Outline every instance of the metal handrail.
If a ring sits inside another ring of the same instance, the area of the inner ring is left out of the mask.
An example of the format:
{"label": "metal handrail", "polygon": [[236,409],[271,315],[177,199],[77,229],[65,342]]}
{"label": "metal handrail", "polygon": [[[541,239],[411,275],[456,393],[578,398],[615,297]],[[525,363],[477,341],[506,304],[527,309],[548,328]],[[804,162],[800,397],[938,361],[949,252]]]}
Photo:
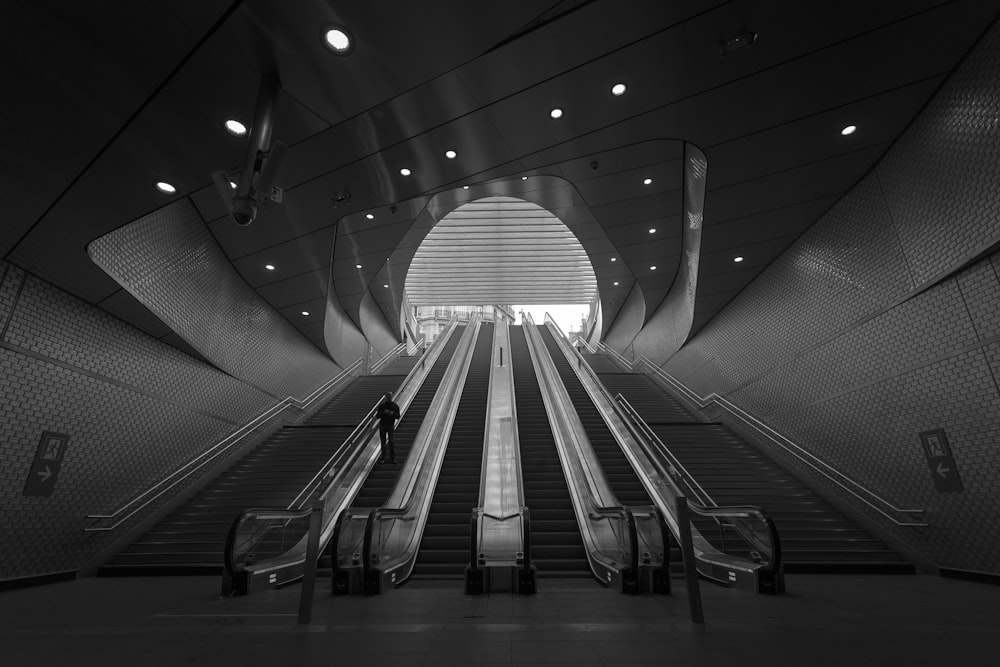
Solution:
{"label": "metal handrail", "polygon": [[[683,487],[696,496],[698,501],[687,501],[692,509],[712,517],[720,529],[720,536],[724,540],[724,528],[731,524],[742,539],[753,547],[758,544],[753,535],[732,520],[743,512],[767,526],[770,535],[777,541],[777,532],[768,516],[761,508],[718,507],[711,497],[686,470],[635,410],[612,397],[589,364],[584,364],[582,356],[568,344],[557,323],[547,316],[546,324],[564,340],[558,341],[565,356],[575,358],[578,363],[571,364],[582,383],[585,377],[593,383],[591,398],[596,404],[606,401],[609,412],[601,412],[617,439],[619,431],[612,427],[611,419],[621,420],[621,424],[644,453],[644,458],[652,468],[650,472],[638,459],[633,460],[632,450],[622,441],[622,449],[642,480],[654,502],[661,503],[660,510],[672,517],[671,528],[680,531],[674,534],[680,539],[682,533],[675,500],[684,495]],[[733,570],[752,575],[751,581],[759,592],[774,592],[780,589],[781,568],[780,560],[773,559],[763,568],[758,568],[713,546],[699,533],[695,540],[700,542],[696,550],[699,569],[706,577],[729,584]],[[731,573],[724,578],[719,577],[719,565]],[[654,470],[659,482],[646,475]]]}
{"label": "metal handrail", "polygon": [[632,422],[642,433],[645,438],[655,444],[659,452],[667,459],[671,472],[675,473],[675,478],[679,478],[695,496],[697,502],[706,507],[718,507],[718,505],[708,492],[699,484],[695,478],[683,465],[657,435],[622,394],[618,393],[614,398],[630,418]]}
{"label": "metal handrail", "polygon": [[[332,532],[336,533],[342,508],[347,505],[356,490],[341,498],[342,504],[330,500],[328,495],[345,475],[350,475],[365,452],[364,444],[376,436],[373,410],[370,410],[358,425],[300,492],[288,509],[248,510],[241,514],[234,526],[262,512],[268,512],[277,518],[298,516],[295,505],[308,508],[315,499],[326,504],[332,518],[321,529],[320,544],[323,548],[328,544],[330,522],[336,522]],[[415,365],[399,385],[397,393],[401,395],[400,402],[401,412],[405,415],[409,405],[406,393],[411,382],[423,382],[415,379],[422,373],[426,376],[428,357],[432,366],[436,358],[435,346],[443,348],[456,324],[457,319],[452,317],[420,363]],[[294,569],[303,562],[303,556],[293,554],[295,547],[282,556],[264,563],[256,563],[259,570],[254,576],[263,575],[277,576],[282,583],[294,580],[298,575]],[[229,595],[235,592],[247,593],[248,580],[237,581],[243,574],[232,561],[233,555],[231,550],[227,550],[226,571],[229,575],[230,582],[224,582],[224,594]]]}
{"label": "metal handrail", "polygon": [[398,358],[401,352],[405,350],[405,343],[399,343],[390,350],[381,358],[371,366],[370,373],[374,374],[385,364],[392,358]]}
{"label": "metal handrail", "polygon": [[416,351],[423,348],[424,350],[426,347],[426,337],[421,337],[419,340],[414,342],[411,347],[408,347],[406,351],[407,356],[413,356]]}
{"label": "metal handrail", "polygon": [[634,371],[634,364],[626,359],[625,357],[602,341],[599,342],[597,347],[605,354],[607,354],[613,357],[622,365],[630,371]]}
{"label": "metal handrail", "polygon": [[[566,438],[559,433],[560,426],[549,411],[549,401],[556,405],[566,405],[571,409],[577,425],[583,429],[553,360],[536,328],[530,312],[524,314],[526,340],[539,383],[539,387],[552,427],[557,450],[577,516],[592,573],[607,586],[615,574],[621,577],[623,585],[630,585],[630,580],[638,576],[637,572],[629,570],[629,563],[609,561],[597,555],[602,546],[589,528],[584,529],[589,523],[581,519],[580,504],[590,523],[594,520],[620,521],[625,534],[614,533],[622,553],[629,552],[632,541],[631,531],[636,526],[628,521],[628,509],[619,503],[596,460],[592,446],[582,447],[576,435],[586,438],[585,432],[577,434],[575,426],[570,425]],[[552,318],[546,313],[546,322]],[[609,501],[616,504],[603,504]]]}
{"label": "metal handrail", "polygon": [[[85,527],[84,532],[101,532],[113,530],[167,492],[189,477],[201,466],[215,459],[233,446],[249,433],[287,407],[291,407],[304,411],[323,394],[361,367],[364,359],[359,359],[312,392],[303,400],[288,396],[225,438],[221,440],[166,476],[138,495],[108,514],[88,514],[85,518],[99,520],[114,519],[148,496],[146,500],[109,526]],[[160,491],[150,496],[161,486]],[[173,482],[167,483],[176,477]]]}
{"label": "metal handrail", "polygon": [[[898,526],[919,527],[927,527],[927,522],[911,521],[901,521],[887,513],[883,507],[900,514],[923,514],[926,510],[918,509],[900,508],[792,441],[721,396],[714,392],[706,397],[702,397],[655,365],[646,356],[641,356],[637,363],[644,363],[649,370],[676,389],[702,409],[714,402],[734,416],[751,426],[763,435],[789,453],[795,456],[819,473]],[[880,508],[872,499],[884,506]]]}

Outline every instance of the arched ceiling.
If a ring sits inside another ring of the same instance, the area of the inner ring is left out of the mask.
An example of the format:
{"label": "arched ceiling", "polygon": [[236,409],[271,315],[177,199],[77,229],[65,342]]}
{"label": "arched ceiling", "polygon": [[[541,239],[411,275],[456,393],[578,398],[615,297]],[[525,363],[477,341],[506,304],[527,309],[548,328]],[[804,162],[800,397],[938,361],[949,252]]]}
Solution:
{"label": "arched ceiling", "polygon": [[431,229],[415,253],[406,277],[406,293],[412,305],[550,304],[589,304],[596,293],[596,277],[585,250],[571,230],[552,213],[538,205],[513,197],[486,197],[462,205],[449,213]]}
{"label": "arched ceiling", "polygon": [[[180,347],[167,328],[90,261],[84,249],[91,240],[188,196],[233,267],[255,291],[322,349],[324,304],[333,294],[355,320],[362,295],[372,287],[400,293],[409,260],[435,216],[424,213],[430,200],[468,184],[477,196],[521,193],[484,191],[486,184],[554,176],[568,183],[579,195],[571,210],[601,233],[599,243],[580,233],[558,207],[523,197],[552,211],[580,237],[595,267],[607,324],[636,281],[649,303],[667,293],[676,272],[680,160],[653,144],[660,138],[689,141],[705,151],[708,173],[694,331],[704,325],[872,167],[1000,12],[1000,0],[842,0],[836,3],[765,0],[550,0],[435,0],[433,10],[406,0],[332,3],[326,0],[204,0],[150,11],[132,0],[95,3],[6,3],[0,24],[6,136],[0,178],[5,210],[0,230],[0,256]],[[261,75],[274,69],[281,80],[273,137],[291,146],[278,182],[285,199],[246,228],[233,223],[211,181],[211,172],[240,165],[245,143],[222,132],[224,118],[252,119]],[[348,26],[358,43],[349,57],[334,56],[321,44],[321,32],[332,23]],[[721,54],[719,44],[749,30],[759,35],[752,47]],[[164,196],[151,186],[159,178],[175,182],[178,193]],[[609,91],[620,80],[629,88],[618,98]],[[667,229],[671,238],[651,236],[649,229]],[[849,123],[859,130],[848,137],[839,133]],[[565,110],[558,121],[548,115],[554,106]]]}

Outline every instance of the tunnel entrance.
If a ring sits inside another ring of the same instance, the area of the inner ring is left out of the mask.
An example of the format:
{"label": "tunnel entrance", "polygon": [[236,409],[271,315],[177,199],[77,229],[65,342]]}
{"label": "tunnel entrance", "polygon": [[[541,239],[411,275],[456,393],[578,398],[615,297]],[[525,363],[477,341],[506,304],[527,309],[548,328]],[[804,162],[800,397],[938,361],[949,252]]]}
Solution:
{"label": "tunnel entrance", "polygon": [[[516,197],[494,196],[471,201],[450,212],[428,232],[415,254],[406,277],[405,290],[418,322],[429,342],[453,315],[466,319],[474,313],[480,313],[487,321],[503,318],[513,323],[520,322],[520,311],[529,308],[537,313],[545,305],[566,334],[581,329],[580,315],[596,304],[597,286],[594,270],[588,255],[573,231],[552,212],[538,205]],[[535,322],[541,324],[543,318],[535,314]]]}

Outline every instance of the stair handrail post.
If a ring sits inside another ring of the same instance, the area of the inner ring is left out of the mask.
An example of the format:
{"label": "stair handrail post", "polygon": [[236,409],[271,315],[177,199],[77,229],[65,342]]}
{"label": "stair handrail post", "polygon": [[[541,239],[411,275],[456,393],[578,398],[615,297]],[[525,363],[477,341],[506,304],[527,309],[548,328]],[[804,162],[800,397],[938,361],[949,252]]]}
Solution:
{"label": "stair handrail post", "polygon": [[322,504],[315,504],[310,513],[305,567],[303,578],[297,621],[298,625],[308,625],[311,619],[318,559],[318,549],[323,510]]}
{"label": "stair handrail post", "polygon": [[676,500],[677,519],[680,527],[680,548],[683,559],[688,596],[690,617],[692,622],[696,624],[704,624],[704,617],[698,572],[694,556],[691,528],[690,512],[687,498],[679,495]]}

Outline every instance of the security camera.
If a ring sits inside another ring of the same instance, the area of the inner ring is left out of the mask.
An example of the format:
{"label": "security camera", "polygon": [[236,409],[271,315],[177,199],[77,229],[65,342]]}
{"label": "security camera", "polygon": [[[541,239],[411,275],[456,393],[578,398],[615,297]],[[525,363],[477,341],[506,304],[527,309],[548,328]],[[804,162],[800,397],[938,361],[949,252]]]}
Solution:
{"label": "security camera", "polygon": [[590,162],[590,168],[595,171],[599,168],[599,162],[596,160],[594,160]]}
{"label": "security camera", "polygon": [[233,200],[233,204],[232,215],[236,223],[242,226],[246,226],[250,224],[255,220],[258,210],[258,205],[254,198],[248,197],[238,197]]}
{"label": "security camera", "polygon": [[396,206],[395,205],[391,205],[390,208],[390,213],[395,214],[397,211],[398,210]]}

